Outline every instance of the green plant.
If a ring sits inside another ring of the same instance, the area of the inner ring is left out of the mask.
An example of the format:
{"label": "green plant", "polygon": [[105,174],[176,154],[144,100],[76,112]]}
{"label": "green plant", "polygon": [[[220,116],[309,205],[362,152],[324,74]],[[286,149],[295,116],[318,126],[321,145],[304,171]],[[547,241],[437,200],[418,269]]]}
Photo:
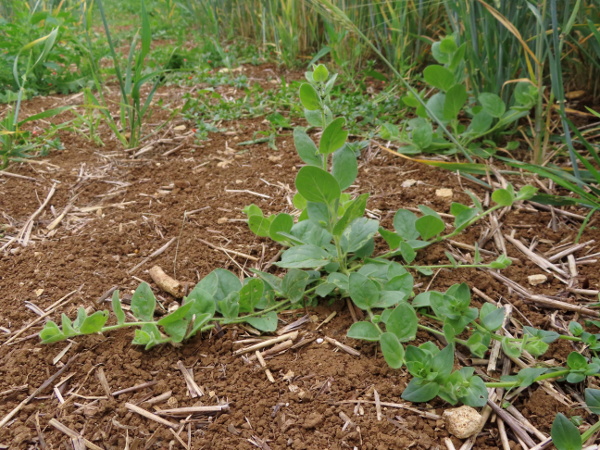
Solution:
{"label": "green plant", "polygon": [[[418,250],[457,234],[495,209],[511,206],[514,202],[530,198],[536,190],[528,185],[516,193],[511,186],[493,192],[492,200],[497,204],[486,211],[473,195],[474,207],[455,203],[450,210],[455,217],[454,230],[445,234],[446,224],[434,210],[421,206],[421,217],[401,208],[394,216],[394,231],[385,230],[377,220],[364,217],[368,194],[352,197],[343,191],[353,184],[357,174],[356,148],[347,141],[348,133],[344,128],[345,119],[332,115],[329,98],[335,79],[322,64],[306,74],[308,82],[299,86],[300,97],[308,123],[323,130],[318,146],[304,128],[294,130],[294,141],[300,158],[307,164],[298,171],[295,183],[298,191],[293,200],[300,213],[297,221],[287,213],[266,216],[255,204],[244,208],[250,229],[260,236],[269,237],[286,247],[276,265],[285,270],[283,277],[255,270],[257,276],[240,281],[233,273],[218,268],[200,281],[178,309],[159,319],[154,319],[156,301],[147,283],[140,284],[131,301],[131,312],[136,320],[127,322],[117,292],[112,302],[117,324],[106,326],[109,312],[100,311],[88,316],[82,308],[74,322],[63,314],[61,326],[49,321],[39,335],[44,343],[50,343],[79,335],[131,327],[137,328],[133,342],[146,348],[165,343],[176,344],[218,324],[247,322],[261,331],[272,332],[278,327],[277,313],[285,308],[298,307],[325,297],[349,298],[355,306],[366,312],[365,319],[355,323],[348,330],[348,337],[378,343],[386,362],[393,368],[405,366],[413,377],[402,396],[408,401],[425,402],[438,396],[452,404],[461,403],[480,407],[487,402],[487,388],[518,388],[552,378],[576,384],[600,372],[600,336],[586,332],[581,325],[574,322],[569,325],[571,336],[524,326],[520,337],[504,337],[496,333],[504,322],[505,310],[490,304],[472,307],[470,289],[465,283],[453,285],[445,292],[429,291],[414,295],[414,280],[408,268],[431,274],[434,267],[475,267],[500,270],[511,263],[505,255],[484,264],[477,249],[470,264],[460,264],[448,253],[449,263],[432,266],[414,265]],[[484,357],[493,340],[500,341],[504,353],[517,359],[525,352],[536,357],[545,353],[551,343],[559,339],[565,339],[582,344],[596,356],[589,358],[575,351],[568,356],[566,367],[530,367],[496,381],[486,382],[469,367],[454,371],[455,347],[462,346],[478,357]],[[441,349],[432,342],[411,346],[419,329],[444,339],[448,344]],[[378,235],[389,245],[389,251],[375,255],[375,240]],[[421,324],[420,317],[427,318],[427,325]]]}
{"label": "green plant", "polygon": [[[348,331],[348,337],[379,342],[385,359],[391,367],[398,368],[405,363],[415,378],[406,396],[416,401],[426,401],[438,395],[453,403],[460,401],[475,405],[484,400],[483,380],[473,376],[473,371],[440,372],[435,368],[442,363],[447,367],[447,358],[454,358],[453,342],[459,342],[481,355],[492,338],[492,334],[502,323],[503,311],[496,308],[482,308],[482,312],[470,307],[470,294],[467,285],[456,285],[444,294],[431,292],[417,296],[410,305],[414,279],[407,269],[412,268],[431,275],[433,267],[483,267],[501,269],[511,263],[504,255],[485,265],[477,253],[472,264],[458,264],[450,254],[450,263],[438,266],[412,266],[418,250],[457,234],[492,211],[531,197],[536,189],[527,186],[516,194],[511,186],[494,192],[492,198],[498,204],[486,212],[477,200],[474,207],[454,203],[450,212],[456,217],[454,230],[444,235],[446,224],[436,212],[421,205],[422,217],[403,209],[394,214],[394,232],[381,227],[378,221],[364,217],[368,193],[354,198],[344,192],[355,180],[357,173],[356,147],[346,142],[348,135],[343,117],[334,117],[329,106],[331,92],[337,75],[330,76],[325,66],[320,65],[306,75],[308,82],[300,86],[299,93],[308,123],[323,130],[318,147],[303,128],[294,130],[294,140],[299,156],[307,165],[299,170],[295,183],[298,191],[293,200],[300,213],[296,224],[291,215],[284,213],[267,216],[255,204],[244,208],[250,229],[259,236],[268,237],[286,246],[277,265],[298,274],[301,296],[312,299],[336,294],[351,299],[356,306],[368,313],[368,320],[355,323]],[[442,324],[443,331],[427,330],[444,336],[451,344],[441,352],[430,345],[425,348],[410,347],[405,351],[402,343],[414,340],[417,329],[424,327],[418,323],[416,308],[432,307],[435,319]],[[413,390],[424,378],[431,386],[429,399],[412,394]],[[387,252],[374,257],[375,238],[378,233],[391,249]],[[470,341],[457,340],[456,336],[466,330],[468,325],[477,328]],[[277,290],[273,276],[258,271],[259,276]],[[403,257],[405,265],[390,259],[397,256]],[[423,364],[426,358],[430,365],[415,367],[418,359]],[[473,325],[478,317],[482,324]]]}
{"label": "green plant", "polygon": [[[395,140],[403,144],[399,150],[403,154],[412,154],[426,152],[454,152],[458,150],[454,143],[446,139],[442,126],[435,127],[433,121],[436,116],[464,148],[475,154],[482,154],[480,140],[486,137],[497,139],[499,133],[504,131],[529,113],[530,109],[536,104],[537,89],[529,83],[523,82],[517,83],[514,93],[514,98],[510,109],[498,94],[487,92],[478,93],[477,99],[470,98],[464,79],[464,72],[466,44],[457,45],[454,37],[450,36],[432,44],[432,54],[439,64],[428,65],[423,72],[423,77],[428,86],[417,98],[411,92],[402,98],[403,102],[415,111],[417,118],[406,121],[406,125],[401,129],[391,124],[384,124],[380,131],[380,136],[385,139]],[[432,90],[438,90],[426,99],[423,94]],[[468,116],[468,125],[465,124],[465,116]]]}
{"label": "green plant", "polygon": [[[583,444],[600,429],[600,421],[588,429],[581,435],[576,425],[560,412],[556,417],[553,423],[551,432],[552,442],[558,450],[579,450],[583,448]],[[585,403],[592,413],[600,416],[600,390],[589,388],[585,390]]]}
{"label": "green plant", "polygon": [[[259,330],[267,332],[275,331],[277,324],[277,311],[289,306],[290,300],[275,302],[274,293],[262,280],[255,278],[247,279],[242,282],[232,273],[223,269],[216,269],[200,281],[184,299],[179,308],[157,320],[155,319],[156,299],[148,284],[142,282],[131,298],[131,313],[135,320],[127,322],[127,317],[122,308],[118,290],[112,296],[112,308],[117,324],[106,326],[109,316],[109,311],[97,311],[89,316],[83,307],[78,310],[77,317],[73,322],[63,313],[60,326],[51,321],[47,322],[39,335],[43,343],[52,343],[81,335],[107,332],[128,327],[137,328],[132,344],[143,345],[147,349],[166,343],[176,344],[192,337],[198,333],[213,328],[217,323],[226,324],[246,322]],[[293,287],[289,292],[293,294]]]}
{"label": "green plant", "polygon": [[[40,143],[32,140],[32,133],[21,130],[26,123],[41,119],[49,118],[69,109],[71,107],[62,107],[50,109],[20,120],[20,112],[21,104],[25,95],[26,86],[30,75],[36,67],[43,63],[54,45],[58,32],[57,28],[50,33],[27,44],[20,49],[15,58],[13,65],[13,74],[18,90],[16,101],[8,110],[0,122],[0,169],[4,169],[12,159],[30,157],[31,153],[40,147]],[[19,75],[20,57],[25,55],[26,61],[23,72]]]}
{"label": "green plant", "polygon": [[[106,17],[102,0],[97,2],[109,48],[119,89],[120,96],[118,121],[113,118],[109,106],[109,102],[104,95],[100,69],[91,51],[92,45],[92,12],[90,8],[85,17],[85,22],[89,52],[88,56],[92,71],[97,95],[91,95],[90,99],[94,108],[101,112],[107,124],[116,137],[125,147],[130,148],[136,147],[143,140],[142,131],[144,121],[155,93],[161,82],[161,75],[165,74],[166,68],[148,73],[145,70],[145,60],[150,51],[152,37],[148,12],[145,5],[145,1],[141,1],[140,17],[141,21],[141,28],[135,35],[131,42],[124,73],[121,69],[121,63],[114,44]],[[142,102],[142,87],[147,83],[152,81],[152,86]],[[140,47],[138,51],[138,40]]]}
{"label": "green plant", "polygon": [[[39,36],[47,35],[55,29],[59,29],[57,39],[58,44],[52,47],[42,62],[32,69],[29,75],[27,91],[28,95],[45,94],[51,92],[68,93],[81,89],[90,79],[90,70],[83,60],[83,41],[81,37],[81,13],[85,7],[85,2],[80,0],[54,5],[44,0],[33,2],[22,0],[13,0],[10,11],[0,15],[0,92],[6,96],[8,92],[15,92],[20,89],[15,81],[11,70],[19,54],[21,48]],[[27,62],[21,58],[16,67],[20,73],[25,71]],[[42,51],[41,46],[33,49],[35,59]]]}

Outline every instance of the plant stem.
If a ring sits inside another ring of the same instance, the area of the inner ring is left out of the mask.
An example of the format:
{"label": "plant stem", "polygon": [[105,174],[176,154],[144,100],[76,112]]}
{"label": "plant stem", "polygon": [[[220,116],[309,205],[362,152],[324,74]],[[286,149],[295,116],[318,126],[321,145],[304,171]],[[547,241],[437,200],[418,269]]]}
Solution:
{"label": "plant stem", "polygon": [[[424,325],[418,324],[418,328],[420,329],[428,332],[445,338],[445,334],[442,332],[433,328]],[[461,339],[455,338],[455,342],[465,346],[467,346],[467,341]]]}
{"label": "plant stem", "polygon": [[99,331],[102,333],[119,329],[129,327],[136,326],[140,327],[146,325],[156,325],[157,322],[153,321],[149,321],[151,322],[126,322],[122,324],[119,324],[106,327],[104,327]]}
{"label": "plant stem", "polygon": [[593,435],[598,431],[600,430],[600,420],[597,422],[588,429],[581,435],[581,439],[582,443],[584,443]]}
{"label": "plant stem", "polygon": [[503,205],[495,205],[489,209],[479,214],[463,224],[457,228],[452,232],[448,234],[443,236],[439,236],[430,243],[439,242],[451,238],[461,233],[462,231],[481,219],[495,211],[503,207]]}
{"label": "plant stem", "polygon": [[[532,381],[538,382],[550,379],[557,378],[568,375],[570,373],[570,369],[563,369],[558,371],[547,373],[539,376]],[[486,387],[491,388],[511,388],[520,386],[520,381],[508,381],[506,382],[491,382],[485,383]]]}

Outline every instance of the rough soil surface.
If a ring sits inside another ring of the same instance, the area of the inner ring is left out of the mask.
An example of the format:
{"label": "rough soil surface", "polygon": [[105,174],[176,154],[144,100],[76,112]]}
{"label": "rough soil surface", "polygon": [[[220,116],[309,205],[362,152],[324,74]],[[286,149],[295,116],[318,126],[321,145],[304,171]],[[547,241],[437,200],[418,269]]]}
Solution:
{"label": "rough soil surface", "polygon": [[[277,255],[279,247],[271,241],[255,237],[246,226],[241,209],[252,202],[269,212],[292,211],[293,180],[301,164],[294,151],[291,133],[277,139],[278,152],[262,144],[238,147],[236,143],[253,139],[253,132],[268,128],[260,118],[222,124],[229,131],[210,135],[208,140],[195,144],[189,130],[194,126],[176,119],[158,136],[170,139],[142,152],[124,150],[102,129],[105,147],[94,146],[82,136],[66,130],[60,136],[65,148],[38,160],[12,165],[0,178],[0,286],[0,420],[32,394],[36,394],[0,430],[0,448],[83,448],[82,438],[93,448],[288,449],[447,449],[444,439],[450,437],[457,449],[463,442],[449,435],[440,416],[450,406],[438,399],[428,404],[407,404],[399,398],[410,377],[405,370],[390,370],[374,346],[344,337],[353,319],[344,302],[327,302],[315,309],[290,311],[282,316],[282,326],[308,314],[311,320],[299,329],[305,344],[265,360],[276,381],[271,383],[257,362],[233,354],[238,341],[254,337],[245,327],[234,327],[196,337],[180,347],[163,346],[147,351],[132,345],[133,329],[77,338],[70,342],[41,346],[37,335],[46,317],[59,322],[61,312],[73,318],[77,308],[109,309],[105,293],[115,286],[127,295],[142,281],[150,282],[165,310],[175,299],[157,289],[146,271],[156,264],[169,274],[190,287],[215,268],[226,268],[242,276],[252,267],[262,268]],[[448,173],[396,157],[372,147],[363,152],[355,193],[372,193],[367,209],[389,227],[395,210],[425,205],[447,214],[452,200],[469,203],[466,188],[486,201],[489,193],[476,184]],[[432,277],[416,276],[419,293],[428,288],[442,290],[462,281],[480,290],[473,302],[497,301],[514,305],[516,322],[551,329],[582,318],[578,313],[553,309],[531,301],[485,270],[441,270]],[[577,274],[570,274],[566,258],[555,261],[568,275],[562,279],[541,269],[506,240],[506,251],[515,264],[500,273],[534,293],[574,305],[589,303],[594,297],[580,295],[567,288],[600,289],[597,262],[576,264]],[[513,236],[540,254],[573,241],[582,221],[555,212],[539,210],[526,203],[500,216],[500,233]],[[581,387],[560,385],[554,395],[536,385],[519,395],[513,404],[546,436],[556,412],[573,414]],[[224,414],[172,419],[172,428],[127,409],[127,403],[149,410],[228,403],[230,409]],[[480,240],[492,260],[499,252],[487,222],[475,226],[455,241],[471,244]],[[487,423],[472,448],[502,449],[497,423]],[[450,244],[438,244],[419,255],[419,263],[446,263],[445,250],[473,253]],[[595,241],[574,253],[576,259],[596,251],[600,237],[595,220],[581,237],[581,242]],[[565,342],[553,345],[544,359],[550,364],[562,364],[573,347]],[[53,97],[32,100],[25,106],[28,113],[78,99]],[[205,395],[191,398],[178,363],[188,368]],[[361,352],[356,357],[316,338],[333,338]],[[163,98],[176,105],[183,89],[162,89]],[[549,282],[530,287],[527,276],[546,272]],[[149,123],[158,125],[169,111],[157,108]],[[67,369],[43,391],[37,389],[69,362]],[[485,371],[487,362],[473,361],[464,350],[465,362]],[[253,76],[267,78],[273,71],[253,68]],[[511,449],[522,448],[509,428],[508,435]],[[56,420],[74,432],[75,438],[56,428]],[[436,189],[452,189],[452,197],[439,197]],[[150,255],[174,238],[172,244],[157,257]],[[151,404],[144,401],[167,392],[164,400]],[[379,421],[375,405],[377,394],[383,404]],[[119,394],[121,390],[146,383],[145,387]],[[512,179],[518,186],[532,180]],[[316,329],[334,311],[335,317]],[[435,339],[421,332],[419,340]],[[53,196],[40,208],[53,188]]]}

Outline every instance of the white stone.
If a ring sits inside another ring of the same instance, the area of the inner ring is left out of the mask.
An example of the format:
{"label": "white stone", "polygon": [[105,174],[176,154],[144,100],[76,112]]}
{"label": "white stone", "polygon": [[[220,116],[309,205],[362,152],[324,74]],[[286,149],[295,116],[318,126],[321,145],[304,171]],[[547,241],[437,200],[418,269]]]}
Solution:
{"label": "white stone", "polygon": [[478,411],[469,406],[463,405],[463,406],[446,410],[443,414],[447,431],[451,434],[460,439],[466,439],[478,432],[482,418]]}
{"label": "white stone", "polygon": [[444,188],[440,188],[442,189],[437,189],[435,192],[436,196],[443,198],[452,198],[453,194],[453,190],[452,189]]}
{"label": "white stone", "polygon": [[534,274],[536,275],[532,275],[528,276],[528,281],[530,285],[535,286],[544,283],[548,280],[547,276],[543,274]]}

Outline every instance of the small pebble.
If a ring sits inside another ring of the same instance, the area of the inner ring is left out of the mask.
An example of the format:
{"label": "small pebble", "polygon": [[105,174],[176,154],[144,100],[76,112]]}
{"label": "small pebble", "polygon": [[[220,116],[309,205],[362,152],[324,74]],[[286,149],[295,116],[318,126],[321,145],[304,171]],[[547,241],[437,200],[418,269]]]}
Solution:
{"label": "small pebble", "polygon": [[446,428],[449,433],[460,439],[465,439],[470,437],[478,431],[481,421],[481,416],[477,410],[469,406],[464,405],[460,407],[449,409],[443,412],[443,417],[446,424]]}
{"label": "small pebble", "polygon": [[316,341],[317,344],[320,344],[324,342],[324,339],[322,338],[317,338]]}
{"label": "small pebble", "polygon": [[548,280],[547,276],[543,274],[534,274],[536,275],[532,275],[528,276],[528,281],[530,285],[535,286],[544,283]]}
{"label": "small pebble", "polygon": [[440,188],[442,189],[437,189],[435,192],[436,196],[443,198],[452,198],[453,194],[453,190],[452,189],[444,188]]}

